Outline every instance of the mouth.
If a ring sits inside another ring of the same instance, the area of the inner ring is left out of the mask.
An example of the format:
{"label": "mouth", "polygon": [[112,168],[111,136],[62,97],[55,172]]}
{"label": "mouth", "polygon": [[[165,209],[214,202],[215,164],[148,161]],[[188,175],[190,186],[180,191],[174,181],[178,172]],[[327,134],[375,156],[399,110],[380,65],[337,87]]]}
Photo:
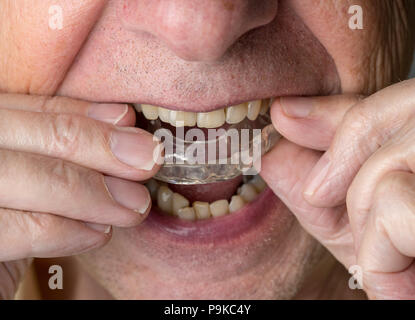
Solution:
{"label": "mouth", "polygon": [[[153,208],[149,218],[150,224],[164,225],[162,229],[177,236],[193,234],[192,238],[196,237],[200,239],[207,235],[218,234],[213,229],[220,229],[222,237],[239,229],[234,226],[225,230],[222,228],[226,221],[239,221],[240,232],[247,226],[242,221],[254,221],[253,217],[259,218],[261,214],[257,215],[261,199],[266,195],[273,197],[264,180],[258,175],[239,175],[239,176],[223,181],[205,184],[182,184],[168,183],[154,179],[149,180],[146,184],[152,198]],[[216,109],[209,112],[195,112],[172,110],[159,106],[144,104],[134,104],[137,114],[137,126],[147,128],[158,121],[163,128],[180,128],[219,129],[248,122],[255,123],[258,118],[269,113],[269,109],[274,99],[265,98]]]}

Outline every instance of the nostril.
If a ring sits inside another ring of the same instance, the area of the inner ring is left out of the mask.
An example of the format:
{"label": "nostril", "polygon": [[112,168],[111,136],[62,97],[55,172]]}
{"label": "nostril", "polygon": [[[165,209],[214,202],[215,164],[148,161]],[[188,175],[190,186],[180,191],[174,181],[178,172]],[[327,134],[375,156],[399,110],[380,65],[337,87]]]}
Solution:
{"label": "nostril", "polygon": [[274,0],[226,0],[221,1],[201,0],[171,0],[167,1],[157,0],[125,0],[121,10],[121,17],[126,27],[132,31],[144,31],[151,34],[160,40],[181,59],[193,61],[212,61],[219,60],[232,45],[244,34],[253,29],[269,23],[273,20],[277,13],[278,1]]}

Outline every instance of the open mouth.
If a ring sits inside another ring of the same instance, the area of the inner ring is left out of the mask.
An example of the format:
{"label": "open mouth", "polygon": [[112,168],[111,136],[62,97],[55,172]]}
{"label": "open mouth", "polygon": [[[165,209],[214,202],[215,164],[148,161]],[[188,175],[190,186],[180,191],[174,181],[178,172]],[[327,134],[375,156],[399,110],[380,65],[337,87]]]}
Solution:
{"label": "open mouth", "polygon": [[[241,175],[233,177],[225,181],[203,184],[196,184],[168,183],[154,179],[149,180],[146,185],[151,195],[155,211],[165,216],[196,224],[204,220],[212,220],[235,214],[251,206],[267,188],[266,184],[259,175]],[[165,128],[177,128],[186,127],[187,130],[191,128],[210,129],[229,128],[229,126],[245,123],[256,123],[259,117],[267,114],[273,99],[263,99],[248,102],[215,110],[210,112],[197,112],[174,111],[162,107],[145,104],[135,104],[139,119],[138,126],[146,128],[157,120]]]}

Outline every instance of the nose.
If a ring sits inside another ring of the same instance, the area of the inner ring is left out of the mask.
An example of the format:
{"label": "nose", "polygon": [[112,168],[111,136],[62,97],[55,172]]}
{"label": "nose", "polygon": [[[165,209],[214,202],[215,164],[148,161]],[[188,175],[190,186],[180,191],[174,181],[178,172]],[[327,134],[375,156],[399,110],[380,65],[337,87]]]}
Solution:
{"label": "nose", "polygon": [[270,23],[277,15],[278,0],[125,0],[121,9],[121,18],[128,29],[135,32],[148,32],[163,42],[180,58],[191,61],[214,61],[220,59],[232,44],[244,34],[253,29]]}

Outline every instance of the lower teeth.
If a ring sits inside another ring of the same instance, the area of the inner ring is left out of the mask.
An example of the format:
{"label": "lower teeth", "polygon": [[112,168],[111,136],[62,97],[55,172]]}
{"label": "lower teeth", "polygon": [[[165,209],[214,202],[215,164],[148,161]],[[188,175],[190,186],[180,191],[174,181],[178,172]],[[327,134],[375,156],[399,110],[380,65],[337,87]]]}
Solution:
{"label": "lower teeth", "polygon": [[251,179],[244,179],[244,183],[238,188],[237,193],[231,197],[230,202],[226,199],[217,200],[211,203],[206,202],[196,201],[190,206],[190,201],[180,194],[174,192],[164,183],[161,184],[152,178],[146,185],[150,193],[153,203],[156,203],[159,209],[166,214],[180,218],[180,219],[193,221],[219,217],[233,213],[239,210],[247,204],[255,200],[256,197],[266,188],[266,184],[260,176],[256,175]]}

